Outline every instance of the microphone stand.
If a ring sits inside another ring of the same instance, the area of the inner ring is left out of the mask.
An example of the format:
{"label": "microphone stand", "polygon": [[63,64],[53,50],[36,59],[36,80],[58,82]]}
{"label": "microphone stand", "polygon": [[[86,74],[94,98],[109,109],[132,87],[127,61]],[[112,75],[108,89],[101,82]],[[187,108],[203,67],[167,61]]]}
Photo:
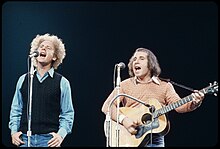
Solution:
{"label": "microphone stand", "polygon": [[[111,129],[111,118],[109,110],[108,109],[106,116],[106,128],[107,126],[106,131],[107,137],[106,144],[107,148],[111,143],[110,142],[110,132],[112,132]],[[120,132],[119,127],[119,110],[120,100],[119,98],[115,98],[117,99],[116,116],[117,114],[116,118],[117,116],[116,121],[117,124],[116,129],[116,145],[118,148],[119,144],[119,130]],[[116,68],[117,66],[117,72],[116,85],[115,90],[116,88],[116,94],[119,95],[120,91],[120,84],[121,80],[120,75],[120,71],[121,67],[119,65],[115,65]]]}
{"label": "microphone stand", "polygon": [[[116,123],[117,121],[116,134],[116,143],[117,141],[116,147],[119,147],[119,130],[120,132],[119,127],[119,112],[120,98],[117,98],[117,119]],[[120,75],[120,69],[121,69],[118,65],[117,68],[117,74],[116,83],[116,87],[117,95],[119,95],[120,91],[120,84],[121,80]]]}
{"label": "microphone stand", "polygon": [[[113,98],[110,102],[108,106],[108,108],[106,116],[106,133],[107,137],[105,138],[107,138],[106,147],[110,147],[110,139],[111,125],[110,127],[111,123],[111,116],[110,109],[112,105],[113,102],[121,96],[124,96],[131,99],[136,101],[146,106],[146,107],[150,107],[148,108],[154,109],[154,107],[153,107],[148,104],[147,104],[144,102],[138,99],[133,97],[126,94],[119,94]],[[116,143],[117,147],[119,146],[119,142]],[[119,137],[119,134],[118,135]],[[118,142],[118,139],[117,140]]]}
{"label": "microphone stand", "polygon": [[33,62],[31,58],[30,76],[30,80],[29,89],[29,102],[28,106],[29,104],[28,111],[28,128],[27,132],[28,140],[28,147],[30,147],[30,143],[31,131],[31,119],[32,105],[32,93],[33,83],[34,69]]}

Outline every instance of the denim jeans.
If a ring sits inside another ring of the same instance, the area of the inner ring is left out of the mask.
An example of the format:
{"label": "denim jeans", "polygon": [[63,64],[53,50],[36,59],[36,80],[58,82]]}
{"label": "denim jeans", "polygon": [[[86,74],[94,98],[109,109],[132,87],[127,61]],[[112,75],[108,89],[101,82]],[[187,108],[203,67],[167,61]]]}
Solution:
{"label": "denim jeans", "polygon": [[[30,147],[48,147],[48,141],[53,137],[52,135],[48,133],[49,134],[35,134],[30,136]],[[21,145],[19,146],[21,147],[28,147],[28,138],[26,134],[22,134],[21,136],[22,140],[26,143]]]}
{"label": "denim jeans", "polygon": [[165,147],[164,138],[164,136],[159,136],[161,137],[156,137],[152,139],[152,145],[150,140],[149,142],[147,142],[149,143],[144,146],[147,147]]}

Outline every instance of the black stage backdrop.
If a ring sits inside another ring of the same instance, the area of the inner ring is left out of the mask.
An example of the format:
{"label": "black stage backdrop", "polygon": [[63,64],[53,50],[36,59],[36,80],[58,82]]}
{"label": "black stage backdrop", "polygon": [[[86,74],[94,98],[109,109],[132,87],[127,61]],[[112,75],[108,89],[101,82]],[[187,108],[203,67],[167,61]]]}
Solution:
{"label": "black stage backdrop", "polygon": [[[113,88],[113,68],[116,63],[123,62],[127,65],[128,62],[135,49],[139,47],[145,47],[151,49],[158,58],[162,71],[161,77],[169,78],[173,81],[196,89],[201,89],[218,80],[218,6],[213,2],[147,2],[141,1],[115,2],[87,1],[57,2],[20,2],[7,2],[2,5],[2,145],[8,147],[12,146],[11,142],[10,131],[8,127],[10,108],[15,89],[16,83],[20,75],[27,72],[27,57],[32,39],[38,34],[50,33],[59,36],[65,44],[67,55],[62,64],[57,71],[63,75],[71,82],[73,102],[75,113],[74,125],[71,134],[67,136],[63,143],[63,147],[105,147],[106,144],[103,129],[103,123],[106,117],[101,111],[102,104]],[[210,147],[215,146],[218,142],[218,103],[217,98],[211,95],[207,95],[202,105],[195,111],[190,113],[180,114],[173,111],[169,112],[169,118],[171,122],[171,130],[166,136],[166,147]],[[188,96],[191,92],[176,86],[174,87],[181,97]],[[128,68],[126,67],[121,73],[121,79],[123,80],[128,77]]]}

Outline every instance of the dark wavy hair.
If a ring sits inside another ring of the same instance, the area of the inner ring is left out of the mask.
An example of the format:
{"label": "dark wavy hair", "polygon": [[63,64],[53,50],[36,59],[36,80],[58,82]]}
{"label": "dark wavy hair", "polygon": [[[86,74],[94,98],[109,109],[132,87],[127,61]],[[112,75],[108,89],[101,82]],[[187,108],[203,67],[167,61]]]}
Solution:
{"label": "dark wavy hair", "polygon": [[133,69],[133,65],[131,64],[133,64],[134,54],[137,52],[143,52],[147,53],[148,65],[148,69],[149,69],[151,73],[151,77],[154,76],[159,76],[161,72],[161,69],[159,65],[158,61],[156,57],[149,49],[144,48],[140,48],[136,49],[136,50],[133,55],[130,59],[128,65],[129,71],[128,69],[130,77],[133,77],[134,75]]}

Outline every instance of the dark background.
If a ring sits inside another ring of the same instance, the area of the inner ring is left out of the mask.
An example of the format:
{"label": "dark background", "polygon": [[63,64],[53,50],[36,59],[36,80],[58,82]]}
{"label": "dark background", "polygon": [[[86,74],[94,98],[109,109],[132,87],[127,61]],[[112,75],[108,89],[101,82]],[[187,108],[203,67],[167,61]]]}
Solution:
{"label": "dark background", "polygon": [[[70,81],[72,90],[73,103],[75,111],[75,119],[72,133],[66,137],[63,143],[63,147],[105,147],[105,137],[103,131],[103,123],[105,119],[105,115],[101,112],[101,108],[104,101],[113,89],[113,68],[116,63],[123,62],[127,65],[130,58],[136,48],[143,47],[151,49],[158,58],[162,71],[161,77],[169,78],[173,81],[195,89],[201,89],[218,80],[218,6],[213,2],[146,2],[142,1],[136,2],[103,2],[99,1],[87,2],[71,1],[73,2],[7,2],[2,5],[2,145],[8,147],[12,146],[11,143],[10,131],[8,127],[10,108],[18,77],[27,71],[27,57],[32,39],[38,34],[43,34],[48,33],[56,35],[62,39],[65,44],[67,55],[62,64],[57,71],[62,74]],[[169,112],[169,116],[171,123],[171,130],[165,137],[166,146],[171,147],[177,146],[180,147],[210,147],[215,146],[218,142],[218,98],[211,95],[207,95],[201,106],[197,110],[190,113],[180,114],[173,111]],[[181,97],[188,96],[191,92],[175,86],[175,88]],[[121,73],[121,79],[124,80],[129,76],[127,66]]]}

